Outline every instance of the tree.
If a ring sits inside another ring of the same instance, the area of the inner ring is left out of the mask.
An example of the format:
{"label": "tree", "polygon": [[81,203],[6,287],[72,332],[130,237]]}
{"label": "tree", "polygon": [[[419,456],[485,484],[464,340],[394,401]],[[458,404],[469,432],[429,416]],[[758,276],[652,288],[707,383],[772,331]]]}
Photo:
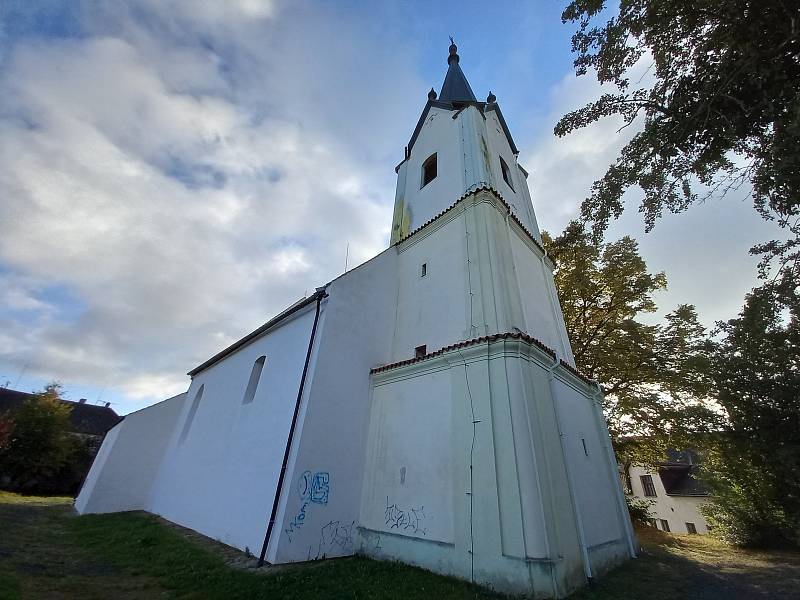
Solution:
{"label": "tree", "polygon": [[[565,115],[554,129],[560,137],[609,115],[619,115],[627,127],[639,118],[642,125],[601,179],[596,182],[582,206],[582,217],[593,224],[595,236],[600,236],[610,221],[623,213],[623,192],[636,184],[645,194],[640,207],[648,232],[665,210],[680,212],[699,200],[698,189],[706,189],[708,194],[724,193],[749,181],[755,206],[764,219],[775,220],[790,233],[787,240],[774,240],[754,247],[750,252],[762,254],[761,275],[765,277],[772,258],[777,258],[783,279],[800,281],[800,85],[800,4],[786,0],[620,0],[618,14],[608,17],[607,0],[573,0],[562,13],[562,22],[580,23],[572,39],[576,73],[584,76],[591,68],[600,82],[617,88],[582,108]],[[632,82],[631,68],[641,60],[648,64],[649,85],[641,77]]]}
{"label": "tree", "polygon": [[61,385],[54,383],[47,386],[44,391],[27,400],[10,414],[13,422],[10,438],[4,446],[0,444],[0,473],[10,477],[13,483],[21,487],[35,483],[44,478],[51,477],[67,464],[75,450],[75,441],[69,435],[69,416],[72,409],[60,400]]}
{"label": "tree", "polygon": [[649,274],[645,262],[639,254],[637,242],[628,236],[607,244],[598,243],[578,221],[572,221],[562,234],[555,238],[544,232],[543,239],[548,252],[556,263],[555,280],[577,366],[582,373],[601,382],[606,396],[605,413],[618,459],[628,467],[632,461],[654,464],[662,460],[668,445],[686,446],[690,435],[714,428],[717,417],[703,402],[709,390],[708,363],[709,342],[692,305],[681,305],[666,316],[664,324],[650,325],[637,320],[642,314],[655,312],[657,307],[651,295],[667,286],[665,273]]}
{"label": "tree", "polygon": [[727,413],[728,424],[709,451],[702,473],[712,492],[712,501],[705,510],[706,517],[720,536],[733,543],[748,545],[800,544],[800,296],[791,289],[765,286],[754,290],[747,296],[744,307],[738,317],[718,325],[722,339],[717,343],[712,360],[714,379],[718,400]]}

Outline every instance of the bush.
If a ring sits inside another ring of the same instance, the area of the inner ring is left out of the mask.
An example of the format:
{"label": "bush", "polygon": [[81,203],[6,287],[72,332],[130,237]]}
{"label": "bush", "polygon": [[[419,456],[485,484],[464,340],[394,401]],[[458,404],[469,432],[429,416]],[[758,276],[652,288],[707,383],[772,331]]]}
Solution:
{"label": "bush", "polygon": [[643,524],[648,525],[653,517],[650,511],[653,505],[653,501],[645,499],[640,499],[626,494],[625,498],[629,514],[632,521]]}

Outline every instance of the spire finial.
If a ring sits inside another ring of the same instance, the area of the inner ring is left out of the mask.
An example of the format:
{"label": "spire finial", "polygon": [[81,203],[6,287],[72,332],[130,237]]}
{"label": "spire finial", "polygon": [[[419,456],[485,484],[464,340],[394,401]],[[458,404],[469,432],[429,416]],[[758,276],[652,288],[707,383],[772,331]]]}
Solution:
{"label": "spire finial", "polygon": [[491,104],[492,103],[496,102],[496,96],[490,91],[487,98],[487,103]]}
{"label": "spire finial", "polygon": [[449,36],[451,43],[449,47],[449,55],[447,61],[450,65],[454,60],[455,64],[459,62],[459,57],[457,53],[457,47],[452,36]]}
{"label": "spire finial", "polygon": [[428,93],[428,99],[431,101],[436,100],[437,96],[437,95],[436,91],[432,88],[431,89]]}

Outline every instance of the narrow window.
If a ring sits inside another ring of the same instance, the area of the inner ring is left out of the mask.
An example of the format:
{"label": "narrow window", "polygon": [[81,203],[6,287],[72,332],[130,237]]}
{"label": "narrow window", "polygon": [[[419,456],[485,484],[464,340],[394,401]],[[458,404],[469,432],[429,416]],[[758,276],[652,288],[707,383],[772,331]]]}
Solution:
{"label": "narrow window", "polygon": [[585,438],[581,438],[584,453],[588,458],[588,450],[586,445]]}
{"label": "narrow window", "polygon": [[266,358],[265,356],[260,356],[255,362],[253,366],[248,384],[243,399],[242,404],[248,404],[253,402],[259,382]]}
{"label": "narrow window", "polygon": [[422,169],[422,181],[421,188],[425,186],[437,177],[437,155],[435,152],[423,162]]}
{"label": "narrow window", "polygon": [[697,531],[694,523],[686,522],[685,525],[686,525],[687,533],[692,534],[697,534]]}
{"label": "narrow window", "polygon": [[422,345],[415,348],[415,358],[420,359],[418,358],[423,358],[426,354],[426,345]]}
{"label": "narrow window", "polygon": [[653,481],[651,475],[641,475],[640,478],[645,497],[655,497],[657,496]]}
{"label": "narrow window", "polygon": [[501,166],[502,174],[504,180],[513,191],[514,187],[512,182],[511,177],[510,171],[508,166],[502,157],[502,156],[499,157]]}
{"label": "narrow window", "polygon": [[423,263],[421,266],[421,277],[425,277],[427,274],[427,263]]}
{"label": "narrow window", "polygon": [[179,443],[183,443],[187,437],[193,421],[197,412],[201,400],[204,392],[204,384],[202,384],[196,393],[193,400],[185,422],[179,439]]}
{"label": "narrow window", "polygon": [[662,530],[666,532],[671,532],[670,527],[668,521],[664,519],[660,519],[661,526]]}

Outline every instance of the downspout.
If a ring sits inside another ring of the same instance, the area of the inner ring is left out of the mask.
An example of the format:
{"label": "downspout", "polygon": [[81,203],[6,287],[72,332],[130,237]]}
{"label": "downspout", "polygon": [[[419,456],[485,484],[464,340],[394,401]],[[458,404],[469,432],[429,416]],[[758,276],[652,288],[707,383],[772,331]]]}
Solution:
{"label": "downspout", "polygon": [[593,578],[584,529],[582,516],[575,492],[575,486],[570,466],[558,408],[556,398],[557,398],[554,371],[560,364],[560,357],[556,354],[553,365],[547,368],[547,375],[554,407],[557,428],[565,463],[565,467],[571,504],[576,518],[583,565],[585,574],[588,581],[591,582]]}
{"label": "downspout", "polygon": [[[631,558],[637,558],[635,540],[626,503],[618,477],[618,472],[616,468],[617,462],[610,441],[610,437],[605,430],[601,430],[601,438],[606,451],[610,474],[612,478],[612,487],[615,491],[617,502],[618,514],[622,524]],[[597,381],[591,380],[595,389],[591,398],[598,427],[600,427],[604,421],[602,410],[600,408],[602,401],[597,399],[602,393],[601,387]]]}
{"label": "downspout", "polygon": [[316,292],[316,310],[301,378],[292,420],[286,445],[281,468],[264,541],[259,558],[258,567],[263,566],[268,546],[274,526],[278,509],[279,503],[296,426],[307,374],[320,313],[320,307],[322,299],[328,296],[323,288]]}

